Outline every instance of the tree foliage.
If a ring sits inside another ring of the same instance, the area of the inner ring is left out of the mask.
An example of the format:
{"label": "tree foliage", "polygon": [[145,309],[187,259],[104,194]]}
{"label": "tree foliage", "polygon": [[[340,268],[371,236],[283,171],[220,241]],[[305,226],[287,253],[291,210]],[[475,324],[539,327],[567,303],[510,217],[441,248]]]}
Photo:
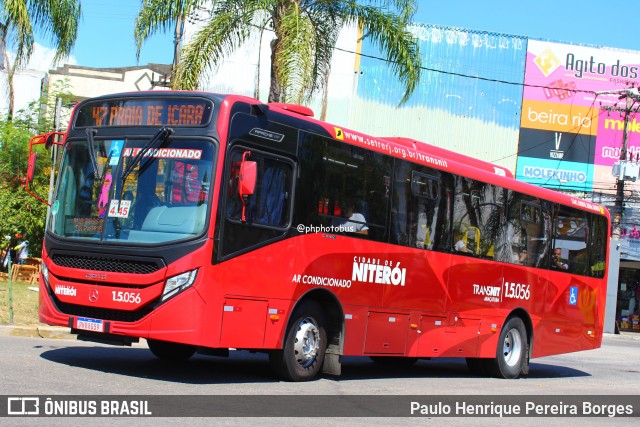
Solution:
{"label": "tree foliage", "polygon": [[80,0],[1,0],[0,5],[0,28],[3,44],[7,47],[15,49],[16,57],[14,66],[19,68],[26,65],[33,51],[34,41],[34,31],[38,31],[51,39],[56,50],[55,62],[65,57],[70,53],[77,36],[78,23],[81,15]]}
{"label": "tree foliage", "polygon": [[[30,242],[32,253],[37,253],[41,250],[36,242],[41,242],[44,230],[46,210],[47,206],[34,198],[24,191],[24,178],[27,166],[28,144],[32,134],[31,130],[21,123],[3,118],[0,123],[0,237],[26,233]],[[40,194],[45,193],[48,186],[48,180],[44,173],[37,173],[32,186]],[[9,242],[3,239],[2,243],[3,249]]]}
{"label": "tree foliage", "polygon": [[268,102],[293,102],[300,103],[323,90],[327,83],[333,54],[339,31],[344,24],[357,24],[385,54],[392,70],[406,88],[401,104],[406,101],[416,88],[420,78],[421,62],[418,46],[407,27],[417,7],[417,0],[221,0],[216,1],[194,0],[144,0],[136,22],[135,36],[139,50],[145,39],[157,31],[165,31],[181,19],[195,19],[197,11],[208,10],[208,17],[182,51],[177,68],[173,71],[172,82],[173,89],[196,89],[205,72],[220,65],[224,59],[243,46],[254,32],[268,28],[276,33],[271,45],[271,79]]}
{"label": "tree foliage", "polygon": [[[32,54],[35,42],[34,34],[38,32],[51,40],[55,49],[54,64],[69,55],[76,40],[79,20],[81,15],[80,0],[0,0],[0,49],[4,54],[1,60],[7,70],[6,76],[7,80],[9,113],[6,119],[11,120],[14,113],[15,92],[14,83],[14,76],[17,71],[27,65]],[[15,55],[12,65],[7,50],[11,49]]]}
{"label": "tree foliage", "polygon": [[[0,245],[3,250],[8,243],[3,237],[27,234],[32,255],[39,256],[41,249],[40,244],[44,235],[47,206],[30,195],[24,190],[25,177],[28,163],[28,151],[30,138],[34,135],[54,130],[53,115],[41,114],[46,111],[52,111],[56,98],[67,100],[72,97],[68,90],[68,82],[63,82],[51,88],[51,98],[44,97],[31,103],[27,109],[18,111],[11,119],[4,117],[0,118]],[[37,168],[30,188],[37,194],[46,199],[48,194],[50,173],[52,165],[49,154],[42,145],[36,147],[38,154]]]}

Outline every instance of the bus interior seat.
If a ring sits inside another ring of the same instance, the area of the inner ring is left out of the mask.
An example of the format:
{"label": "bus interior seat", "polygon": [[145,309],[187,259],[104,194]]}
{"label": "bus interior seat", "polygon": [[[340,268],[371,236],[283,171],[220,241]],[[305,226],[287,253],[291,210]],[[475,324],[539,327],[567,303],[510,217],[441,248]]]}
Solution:
{"label": "bus interior seat", "polygon": [[152,208],[147,215],[141,227],[141,231],[164,232],[186,234],[194,234],[202,229],[204,218],[201,214],[204,209],[206,212],[206,204],[198,206],[186,206],[174,207],[160,206]]}

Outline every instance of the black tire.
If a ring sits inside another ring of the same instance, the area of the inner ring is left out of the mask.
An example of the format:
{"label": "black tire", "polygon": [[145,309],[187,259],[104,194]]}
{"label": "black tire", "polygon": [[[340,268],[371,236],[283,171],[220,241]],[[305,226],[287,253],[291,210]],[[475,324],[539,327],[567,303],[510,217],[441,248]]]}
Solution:
{"label": "black tire", "polygon": [[521,374],[526,363],[528,348],[528,339],[525,326],[522,320],[518,317],[512,317],[506,322],[501,331],[498,342],[495,359],[491,359],[490,373],[494,376],[499,378],[512,379],[518,378]]}
{"label": "black tire", "polygon": [[189,359],[196,351],[196,347],[191,345],[175,343],[150,339],[148,339],[147,342],[149,348],[155,356],[161,359],[171,361],[184,361]]}
{"label": "black tire", "polygon": [[271,351],[269,355],[272,368],[283,380],[296,382],[312,380],[321,370],[325,355],[327,344],[325,325],[326,325],[324,313],[319,305],[311,300],[301,304],[294,312],[290,320],[284,342],[283,349]]}
{"label": "black tire", "polygon": [[408,368],[414,365],[418,360],[418,358],[412,357],[386,356],[370,356],[370,359],[374,362],[383,366],[394,368]]}

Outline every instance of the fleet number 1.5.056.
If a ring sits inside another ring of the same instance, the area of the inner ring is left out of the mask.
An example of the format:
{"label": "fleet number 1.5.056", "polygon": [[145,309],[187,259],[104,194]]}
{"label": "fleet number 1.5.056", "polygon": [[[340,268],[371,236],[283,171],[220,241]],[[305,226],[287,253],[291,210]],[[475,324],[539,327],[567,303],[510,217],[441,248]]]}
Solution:
{"label": "fleet number 1.5.056", "polygon": [[141,298],[140,293],[129,292],[119,291],[112,291],[113,301],[117,302],[121,302],[138,304],[141,302]]}

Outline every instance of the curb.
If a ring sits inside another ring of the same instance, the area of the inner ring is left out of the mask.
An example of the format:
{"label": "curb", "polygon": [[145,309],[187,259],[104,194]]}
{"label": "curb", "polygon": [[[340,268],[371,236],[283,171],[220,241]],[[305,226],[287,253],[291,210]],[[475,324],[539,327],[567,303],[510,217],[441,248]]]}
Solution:
{"label": "curb", "polygon": [[621,332],[620,334],[606,333],[603,334],[603,338],[619,339],[630,340],[640,340],[640,333],[634,332]]}
{"label": "curb", "polygon": [[7,336],[17,336],[39,338],[59,339],[68,340],[76,340],[76,334],[71,334],[69,328],[59,327],[55,327],[42,324],[36,325],[0,325],[0,335]]}

